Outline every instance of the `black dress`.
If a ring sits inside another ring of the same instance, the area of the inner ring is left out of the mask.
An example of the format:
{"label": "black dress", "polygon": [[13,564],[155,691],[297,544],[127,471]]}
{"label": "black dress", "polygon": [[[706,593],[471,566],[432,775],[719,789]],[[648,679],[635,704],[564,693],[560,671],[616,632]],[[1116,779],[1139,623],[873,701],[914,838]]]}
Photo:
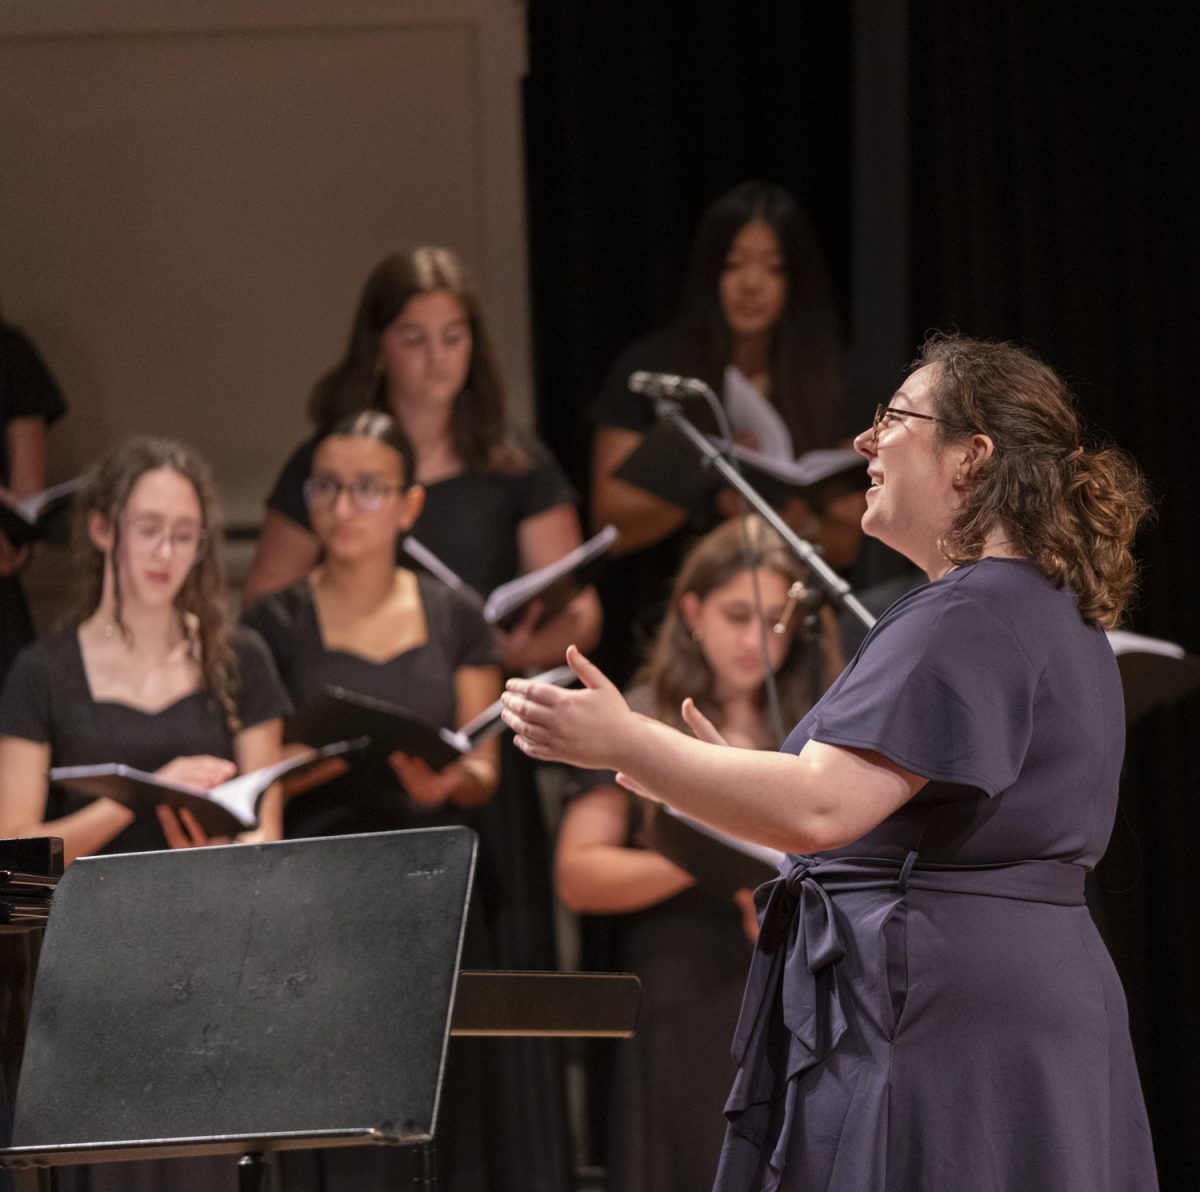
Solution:
{"label": "black dress", "polygon": [[[529,470],[514,473],[468,472],[425,487],[425,504],[412,535],[482,596],[520,574],[519,531],[522,522],[556,507],[574,504],[577,496],[548,449],[537,440],[521,440],[532,461]],[[502,747],[500,786],[491,800],[472,814],[493,861],[497,889],[493,938],[497,966],[507,969],[552,969],[557,966],[547,834],[534,781],[533,765],[506,738]],[[560,1192],[570,1185],[564,1086],[557,1046],[549,1041],[503,1040],[491,1046],[504,1057],[506,1092],[493,1111],[503,1117],[505,1184],[516,1192]],[[266,504],[306,529],[311,529],[302,491],[318,443],[315,439],[302,444],[287,461]]]}
{"label": "black dress", "polygon": [[[407,707],[435,725],[456,728],[457,706],[454,674],[459,667],[498,666],[500,659],[492,633],[475,604],[427,576],[416,577],[427,626],[427,641],[381,662],[325,647],[310,583],[306,580],[259,600],[244,611],[243,618],[267,644],[293,703],[299,708],[331,685]],[[390,766],[358,764],[347,774],[288,801],[285,810],[285,835],[293,837],[391,830],[467,822],[470,814],[452,805],[425,808],[409,801]]]}
{"label": "black dress", "polygon": [[[247,622],[263,634],[298,707],[329,683],[405,706],[444,727],[456,727],[455,671],[460,667],[499,665],[499,653],[491,631],[474,602],[426,575],[416,577],[428,627],[426,642],[380,663],[324,646],[310,583],[306,580],[256,602],[243,613]],[[506,1128],[505,1112],[527,1105],[528,1092],[501,1041],[454,1039],[450,1048],[438,1123],[438,1185],[448,1192],[516,1192],[546,1186],[536,1174],[545,1164],[541,1156],[522,1147],[522,1136]],[[366,773],[361,765],[342,777],[289,802],[284,818],[288,836],[384,830],[454,824],[471,826],[481,838],[475,886],[462,963],[471,968],[501,968],[499,930],[506,910],[503,880],[506,840],[495,833],[490,803],[479,808],[421,807],[408,800],[392,770],[381,763]],[[358,1148],[282,1157],[284,1192],[360,1192],[405,1187],[415,1175],[411,1153]],[[403,1024],[384,1022],[380,1029],[403,1029]]]}
{"label": "black dress", "polygon": [[[609,1192],[694,1192],[712,1186],[724,1132],[723,1106],[733,1072],[728,1043],[736,1024],[752,948],[743,928],[741,912],[731,900],[696,885],[655,905],[630,913],[605,916],[612,934],[611,968],[636,974],[642,982],[636,1035],[608,1046],[608,1079],[593,1091],[607,1102],[603,1133]],[[614,784],[612,772],[569,770],[568,785],[572,797]],[[627,847],[637,847],[647,804],[629,793]],[[648,702],[631,693],[629,703],[635,710],[649,712]]]}
{"label": "black dress", "polygon": [[[12,468],[7,453],[7,433],[9,421],[25,418],[41,418],[47,427],[64,414],[67,408],[61,392],[33,344],[15,328],[0,322],[0,486],[8,486]],[[0,576],[0,684],[20,648],[33,640],[35,634],[19,576]]]}
{"label": "black dress", "polygon": [[1104,852],[1113,823],[1124,743],[1124,705],[1116,661],[1102,631],[1083,622],[1071,591],[1057,589],[1026,561],[986,558],[901,597],[877,622],[853,661],[786,741],[783,750],[797,754],[809,740],[876,752],[930,781],[915,797],[857,842],[837,851],[785,860],[780,878],[759,890],[762,930],[733,1047],[739,1069],[727,1107],[729,1126],[717,1187],[720,1192],[912,1192],[1154,1192],[1156,1174],[1119,980],[1084,903],[1084,876]]}
{"label": "black dress", "polygon": [[[89,687],[76,629],[52,634],[19,653],[0,696],[0,736],[12,736],[50,745],[52,766],[80,765],[119,762],[152,772],[177,757],[204,754],[234,760],[234,743],[217,700],[206,693],[197,691],[152,714],[118,702],[94,701]],[[243,629],[234,632],[232,644],[240,671],[235,703],[244,729],[285,714],[290,707],[270,656],[256,633]],[[156,818],[137,820],[99,850],[103,853],[124,853],[168,847]],[[56,819],[85,807],[89,801],[51,784],[47,797],[46,820]]]}
{"label": "black dress", "polygon": [[[157,713],[147,713],[120,703],[93,700],[88,683],[76,630],[59,632],[25,648],[17,657],[0,696],[0,734],[51,745],[51,766],[122,762],[151,772],[177,757],[205,754],[234,760],[234,743],[219,703],[202,691],[187,695]],[[237,1186],[236,1161],[232,1157],[127,1163],[63,1168],[59,1174],[59,1187],[68,1192],[232,1192]],[[231,639],[241,677],[235,699],[239,718],[245,729],[285,714],[290,707],[266,648],[254,632],[240,628]],[[99,851],[108,854],[167,848],[157,819],[138,819]],[[47,794],[46,820],[62,817],[83,807],[88,801],[52,784]]]}

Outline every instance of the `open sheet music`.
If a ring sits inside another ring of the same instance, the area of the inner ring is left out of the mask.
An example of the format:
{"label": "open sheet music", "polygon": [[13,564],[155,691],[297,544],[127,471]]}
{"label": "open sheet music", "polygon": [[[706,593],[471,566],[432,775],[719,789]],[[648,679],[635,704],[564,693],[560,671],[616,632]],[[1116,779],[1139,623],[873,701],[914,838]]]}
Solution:
{"label": "open sheet music", "polygon": [[[488,623],[506,630],[519,622],[534,600],[542,604],[538,627],[552,619],[581,591],[593,582],[603,567],[604,559],[617,543],[618,531],[610,525],[556,561],[498,586],[484,600],[484,615]],[[403,549],[420,566],[455,590],[472,591],[469,586],[419,541],[409,536],[404,540]]]}
{"label": "open sheet music", "polygon": [[[505,727],[500,717],[502,706],[499,699],[456,730],[436,725],[411,708],[329,685],[324,691],[288,717],[285,730],[286,739],[317,746],[330,739],[365,738],[370,756],[384,759],[395,751],[421,758],[433,769],[440,770],[470,752],[482,741],[503,731]],[[576,679],[569,667],[561,666],[535,676],[534,680],[568,686]]]}
{"label": "open sheet music", "polygon": [[363,748],[366,742],[361,739],[341,740],[242,775],[208,789],[167,781],[154,774],[118,763],[51,768],[50,779],[82,795],[93,798],[109,798],[128,807],[140,816],[152,816],[157,805],[164,804],[177,810],[188,809],[209,836],[233,835],[257,826],[259,801],[270,786],[286,775],[301,773],[326,759],[348,755]]}

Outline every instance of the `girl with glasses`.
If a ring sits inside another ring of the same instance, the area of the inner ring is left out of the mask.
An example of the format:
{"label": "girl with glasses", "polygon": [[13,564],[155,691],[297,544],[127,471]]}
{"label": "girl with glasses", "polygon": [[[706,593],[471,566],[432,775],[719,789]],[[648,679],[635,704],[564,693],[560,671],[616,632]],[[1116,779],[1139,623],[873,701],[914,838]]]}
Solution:
{"label": "girl with glasses", "polygon": [[575,693],[512,679],[505,718],[530,756],[616,768],[625,787],[667,801],[697,819],[788,852],[778,879],[757,891],[761,931],[732,1048],[736,1065],[716,1192],[886,1189],[1141,1192],[1158,1186],[1120,982],[1084,902],[1084,878],[1106,849],[1116,810],[1126,717],[1119,672],[1104,630],[1118,624],[1134,590],[1133,538],[1149,506],[1142,476],[1122,452],[1085,443],[1066,385],[1051,369],[1014,346],[951,336],[932,337],[883,417],[855,440],[872,481],[863,528],[922,567],[931,582],[904,596],[882,615],[847,668],[774,754],[731,748],[711,722],[689,705],[683,716],[699,740],[633,716],[617,690],[575,650],[568,654],[589,689]]}
{"label": "girl with glasses", "polygon": [[[290,456],[271,494],[246,592],[248,600],[297,581],[317,564],[322,550],[302,488],[311,471],[315,444],[343,418],[368,409],[386,412],[396,419],[414,448],[414,479],[426,492],[419,541],[481,596],[517,576],[555,561],[582,541],[573,490],[545,446],[509,427],[503,385],[479,300],[460,259],[447,248],[422,247],[387,257],[373,270],[364,287],[343,358],[316,384],[308,407],[317,434]],[[570,640],[596,641],[601,613],[594,591],[588,589],[547,625],[535,629],[538,609],[499,639],[510,671],[554,665]]]}
{"label": "girl with glasses", "polygon": [[[395,564],[395,540],[412,528],[421,512],[425,490],[413,482],[414,452],[395,418],[372,411],[348,416],[317,444],[304,492],[323,561],[311,575],[248,606],[243,619],[265,638],[294,703],[299,707],[331,685],[408,708],[435,724],[454,729],[498,699],[501,683],[499,650],[477,604],[439,581]],[[490,932],[496,910],[485,875],[497,843],[480,814],[496,789],[500,742],[494,737],[438,772],[419,759],[395,753],[384,763],[359,762],[350,773],[287,800],[286,835],[293,837],[466,824],[480,832],[482,857],[464,957],[466,967],[495,967]],[[487,1056],[475,1041],[454,1040],[439,1121],[439,1185],[453,1191],[490,1187],[487,1098],[494,1093],[484,1068]],[[360,1191],[408,1185],[412,1152],[355,1148],[284,1158],[286,1188]]]}
{"label": "girl with glasses", "polygon": [[[317,446],[304,491],[323,562],[308,577],[247,607],[242,618],[266,640],[291,698],[298,708],[331,685],[414,709],[430,722],[452,729],[476,715],[499,697],[501,679],[496,644],[478,606],[435,579],[395,564],[395,539],[412,528],[421,512],[425,490],[413,482],[413,451],[395,419],[376,411],[344,418]],[[496,788],[499,742],[493,738],[462,760],[435,774],[421,760],[394,754],[385,773],[365,775],[360,771],[289,799],[286,812],[289,836],[322,835],[464,822],[465,809],[487,802]]]}
{"label": "girl with glasses", "polygon": [[[0,836],[49,835],[63,837],[68,860],[83,854],[135,851],[209,843],[192,817],[159,807],[157,821],[135,820],[133,812],[110,800],[86,800],[46,783],[50,767],[119,762],[186,784],[208,787],[279,760],[286,698],[268,653],[255,633],[228,627],[219,552],[220,518],[207,466],[187,446],[163,439],[135,438],[112,451],[95,468],[76,499],[77,609],[72,626],[26,648],[17,658],[0,699]],[[260,827],[243,838],[276,839],[282,834],[282,811],[278,791],[263,798]]]}

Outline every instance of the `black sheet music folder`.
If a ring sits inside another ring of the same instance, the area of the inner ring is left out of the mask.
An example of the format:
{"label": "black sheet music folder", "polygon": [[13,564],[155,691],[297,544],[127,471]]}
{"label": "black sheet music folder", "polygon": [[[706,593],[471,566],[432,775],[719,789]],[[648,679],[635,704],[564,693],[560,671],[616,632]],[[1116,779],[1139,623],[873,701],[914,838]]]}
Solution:
{"label": "black sheet music folder", "polygon": [[87,858],[72,865],[58,887],[40,961],[10,1146],[0,1161],[17,1167],[370,1143],[417,1144],[433,1137],[475,852],[475,834],[461,827]]}

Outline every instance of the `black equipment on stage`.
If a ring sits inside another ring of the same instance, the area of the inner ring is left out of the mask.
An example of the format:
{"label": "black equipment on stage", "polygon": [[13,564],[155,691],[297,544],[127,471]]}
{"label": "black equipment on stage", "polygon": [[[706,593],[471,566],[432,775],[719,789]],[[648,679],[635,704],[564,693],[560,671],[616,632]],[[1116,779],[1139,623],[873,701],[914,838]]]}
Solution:
{"label": "black equipment on stage", "polygon": [[20,1168],[225,1153],[238,1156],[239,1189],[262,1188],[265,1155],[275,1150],[370,1144],[428,1147],[419,1187],[434,1188],[433,1143],[448,1034],[630,1035],[636,1013],[638,982],[624,975],[460,973],[459,964],[477,842],[468,828],[450,827],[237,846],[84,858],[72,865],[61,882],[41,955],[9,1148],[0,1152],[0,1164]]}

